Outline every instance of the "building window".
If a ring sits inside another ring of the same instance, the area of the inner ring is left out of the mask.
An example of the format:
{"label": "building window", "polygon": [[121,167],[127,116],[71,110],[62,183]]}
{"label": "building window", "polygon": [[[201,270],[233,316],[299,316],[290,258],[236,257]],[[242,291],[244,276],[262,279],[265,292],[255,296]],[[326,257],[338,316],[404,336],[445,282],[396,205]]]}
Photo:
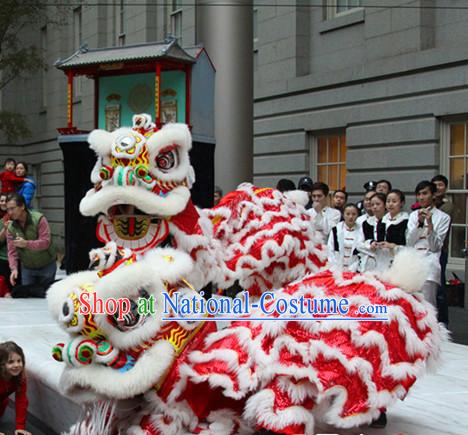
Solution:
{"label": "building window", "polygon": [[334,190],[344,188],[346,184],[346,138],[344,134],[339,135],[325,135],[316,137],[316,153],[315,164],[316,168],[315,175],[316,180],[326,183],[329,187],[331,191]]}
{"label": "building window", "polygon": [[125,5],[124,0],[120,0],[118,8],[116,20],[117,20],[117,41],[116,41],[118,46],[124,46],[125,44],[125,19],[126,21],[125,12]]}
{"label": "building window", "polygon": [[444,152],[443,161],[446,166],[442,168],[442,172],[446,173],[449,181],[448,193],[452,200],[454,205],[454,209],[452,219],[452,226],[450,236],[449,253],[450,259],[460,263],[463,256],[462,251],[468,238],[468,176],[467,172],[468,168],[468,122],[450,123],[447,130],[448,137],[445,140],[446,144],[442,148]]}
{"label": "building window", "polygon": [[258,41],[258,9],[254,8],[256,9],[253,9],[253,41],[255,45]]}
{"label": "building window", "polygon": [[73,34],[74,48],[75,50],[79,48],[82,44],[82,10],[81,6],[74,8],[73,13]]}
{"label": "building window", "polygon": [[170,14],[171,32],[172,36],[177,39],[179,45],[183,45],[182,38],[182,4],[181,0],[172,0],[172,5]]}
{"label": "building window", "polygon": [[324,15],[325,19],[331,19],[348,13],[354,9],[360,8],[362,4],[362,0],[324,0]]}

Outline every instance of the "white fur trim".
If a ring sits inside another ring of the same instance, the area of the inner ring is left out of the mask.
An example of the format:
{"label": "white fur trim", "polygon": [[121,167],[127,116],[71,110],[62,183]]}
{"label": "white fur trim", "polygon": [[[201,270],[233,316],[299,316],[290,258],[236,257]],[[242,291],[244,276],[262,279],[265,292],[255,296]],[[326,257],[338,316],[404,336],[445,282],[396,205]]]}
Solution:
{"label": "white fur trim", "polygon": [[143,260],[148,269],[148,273],[157,275],[161,279],[173,283],[183,278],[187,278],[190,281],[189,277],[194,265],[192,258],[186,252],[172,248],[157,248],[144,255]]}
{"label": "white fur trim", "polygon": [[163,280],[172,284],[189,275],[194,265],[189,255],[171,248],[162,248],[151,251],[136,263],[120,267],[102,278],[96,283],[95,292],[102,299],[127,297],[134,300],[138,299],[138,289],[145,288],[149,294],[155,297],[156,314],[147,316],[139,327],[125,331],[119,330],[107,321],[107,315],[95,315],[96,323],[106,334],[110,342],[115,344],[121,349],[128,349],[154,337],[161,326],[163,299],[161,293],[166,290]]}
{"label": "white fur trim", "polygon": [[96,129],[91,132],[88,137],[88,141],[92,150],[99,156],[103,157],[107,157],[111,153],[112,145],[114,138],[113,134],[101,129]]}
{"label": "white fur trim", "polygon": [[126,187],[107,185],[96,192],[95,189],[90,189],[80,203],[80,212],[85,216],[93,216],[99,213],[106,214],[109,208],[115,205],[126,204],[132,204],[149,215],[162,216],[172,216],[181,212],[185,209],[190,197],[190,192],[188,188],[184,186],[178,186],[163,197],[149,191],[142,187],[130,186]]}
{"label": "white fur trim", "polygon": [[152,121],[152,119],[151,115],[144,113],[140,114],[136,114],[132,116],[132,121],[133,128],[142,128],[148,130],[155,127],[155,125]]}
{"label": "white fur trim", "polygon": [[314,415],[308,410],[299,406],[293,406],[280,410],[274,411],[274,407],[275,397],[273,391],[266,389],[260,391],[248,399],[245,409],[244,416],[248,421],[260,423],[263,427],[276,429],[275,431],[281,432],[281,429],[291,425],[302,424],[305,426],[305,434],[314,434]]}
{"label": "white fur trim", "polygon": [[85,271],[75,273],[53,284],[47,291],[47,297],[48,309],[57,322],[62,312],[63,304],[67,298],[68,294],[73,290],[83,284],[90,283],[90,284],[95,283],[99,279],[96,271]]}
{"label": "white fur trim", "polygon": [[66,368],[63,373],[60,382],[61,387],[65,393],[74,397],[79,397],[79,392],[84,390],[84,392],[89,394],[89,389],[98,395],[110,398],[121,399],[130,398],[143,393],[150,389],[160,380],[172,363],[175,357],[174,350],[171,344],[165,341],[158,341],[140,357],[133,368],[128,371],[123,373],[112,368],[95,365],[86,366],[78,369],[72,369]]}
{"label": "white fur trim", "polygon": [[282,192],[288,199],[299,205],[305,206],[309,201],[309,196],[307,192],[300,190],[293,190],[291,191]]}
{"label": "white fur trim", "polygon": [[429,263],[427,258],[417,250],[412,248],[404,248],[396,256],[390,269],[383,274],[383,279],[388,282],[401,288],[409,292],[417,292],[421,289],[429,274]]}
{"label": "white fur trim", "polygon": [[[146,146],[149,153],[150,165],[150,169],[153,175],[157,178],[164,181],[182,181],[188,178],[190,174],[190,162],[188,153],[192,146],[191,136],[187,125],[178,123],[172,123],[166,125],[159,131],[151,136],[147,141]],[[178,162],[178,166],[167,172],[163,172],[156,167],[156,159],[161,150],[172,145],[177,145]]]}

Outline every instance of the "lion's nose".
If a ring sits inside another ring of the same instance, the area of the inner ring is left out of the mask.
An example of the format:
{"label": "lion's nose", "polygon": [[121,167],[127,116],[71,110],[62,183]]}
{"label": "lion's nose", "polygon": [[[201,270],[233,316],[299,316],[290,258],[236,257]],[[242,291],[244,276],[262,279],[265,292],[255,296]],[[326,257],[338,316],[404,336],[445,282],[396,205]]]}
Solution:
{"label": "lion's nose", "polygon": [[125,187],[129,186],[133,186],[137,184],[136,176],[133,167],[124,167],[120,166],[115,169],[113,175],[113,184],[119,186]]}

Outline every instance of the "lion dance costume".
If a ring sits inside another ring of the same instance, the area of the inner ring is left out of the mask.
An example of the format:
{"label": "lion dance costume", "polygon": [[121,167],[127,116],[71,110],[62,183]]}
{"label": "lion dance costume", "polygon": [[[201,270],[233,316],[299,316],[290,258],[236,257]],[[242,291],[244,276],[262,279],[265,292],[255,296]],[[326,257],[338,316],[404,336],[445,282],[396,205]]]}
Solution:
{"label": "lion dance costume", "polygon": [[[66,365],[60,381],[64,392],[84,404],[83,418],[72,427],[69,433],[82,435],[131,434],[226,434],[253,433],[261,429],[288,434],[313,434],[317,421],[347,428],[369,423],[396,400],[404,398],[411,386],[438,358],[444,333],[437,323],[433,309],[418,292],[425,276],[417,270],[422,261],[408,253],[397,259],[385,277],[326,269],[324,247],[318,243],[312,225],[303,207],[276,190],[245,184],[226,196],[214,209],[200,210],[192,204],[189,191],[195,176],[188,157],[192,139],[186,125],[170,123],[158,131],[148,115],[135,115],[132,128],[121,128],[111,133],[95,129],[88,140],[98,159],[90,177],[94,185],[80,203],[81,214],[98,217],[97,235],[106,246],[93,250],[90,255],[94,269],[74,274],[53,285],[47,295],[51,313],[70,336],[69,342],[55,345],[52,356]],[[208,320],[185,320],[177,316],[141,315],[137,309],[138,300],[152,298],[161,306],[163,292],[199,296],[198,292],[210,284],[216,289],[248,289],[252,301],[268,292],[287,301],[299,297],[309,301],[320,298],[348,298],[351,314],[362,304],[380,304],[388,306],[387,321],[376,321],[377,315],[363,314],[358,318],[311,320],[300,316],[272,321],[279,313],[267,314],[255,307],[242,318],[221,324]],[[124,316],[80,312],[83,294],[99,296],[102,300],[124,297],[131,301],[131,310]]]}

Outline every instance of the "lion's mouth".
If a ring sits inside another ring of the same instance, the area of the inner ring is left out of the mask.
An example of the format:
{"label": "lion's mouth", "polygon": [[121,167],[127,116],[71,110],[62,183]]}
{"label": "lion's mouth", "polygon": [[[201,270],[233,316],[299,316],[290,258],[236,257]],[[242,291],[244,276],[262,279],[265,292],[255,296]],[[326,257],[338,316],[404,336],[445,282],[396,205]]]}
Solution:
{"label": "lion's mouth", "polygon": [[107,212],[107,215],[111,220],[115,218],[135,217],[138,218],[145,217],[149,217],[149,215],[143,211],[131,204],[121,204],[115,205],[110,207]]}
{"label": "lion's mouth", "polygon": [[163,217],[148,214],[132,204],[118,204],[110,207],[105,215],[101,215],[98,225],[97,231],[99,240],[106,243],[112,240],[122,247],[131,249],[137,252],[143,252],[160,244],[169,237],[169,229],[167,220]]}
{"label": "lion's mouth", "polygon": [[119,318],[119,312],[110,317],[112,324],[119,330],[124,332],[133,329],[140,326],[144,322],[145,318],[139,314],[138,309],[138,305],[136,301],[130,298],[130,303],[131,305],[130,310],[127,314],[126,313],[120,321]]}
{"label": "lion's mouth", "polygon": [[159,228],[160,228],[162,220],[158,217],[151,216],[135,206],[131,204],[120,204],[109,207],[107,214],[109,219],[112,223],[113,229],[118,237],[123,240],[128,240],[130,241],[143,239],[151,235],[148,233],[156,233]]}

